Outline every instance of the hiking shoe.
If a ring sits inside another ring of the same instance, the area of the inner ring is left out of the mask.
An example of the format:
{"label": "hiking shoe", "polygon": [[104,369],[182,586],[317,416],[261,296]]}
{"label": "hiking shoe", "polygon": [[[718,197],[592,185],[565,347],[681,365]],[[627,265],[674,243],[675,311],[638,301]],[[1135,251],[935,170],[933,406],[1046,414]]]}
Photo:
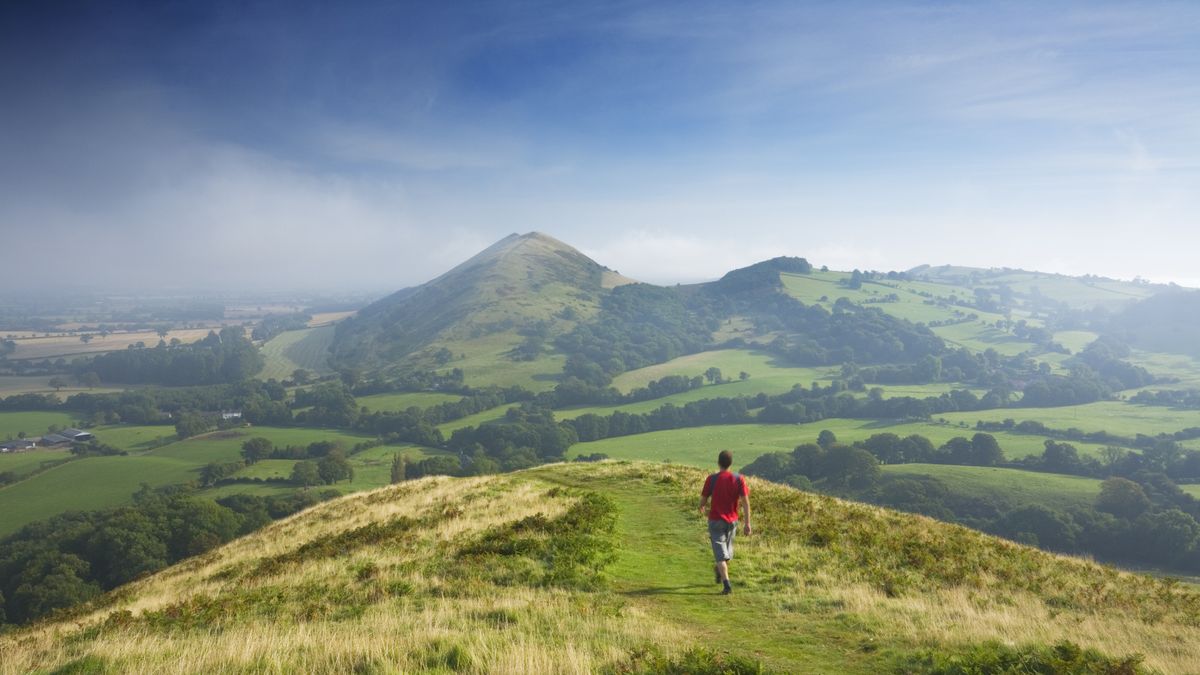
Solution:
{"label": "hiking shoe", "polygon": [[728,595],[732,593],[732,587],[729,582],[725,582],[724,587],[721,593],[723,595]]}

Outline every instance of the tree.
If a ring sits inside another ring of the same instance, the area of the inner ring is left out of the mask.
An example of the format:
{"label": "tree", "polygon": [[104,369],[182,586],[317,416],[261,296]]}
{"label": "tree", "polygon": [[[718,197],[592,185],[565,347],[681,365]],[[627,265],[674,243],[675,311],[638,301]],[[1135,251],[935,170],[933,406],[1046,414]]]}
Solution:
{"label": "tree", "polygon": [[739,380],[744,381],[748,380],[751,377],[749,373],[745,371],[741,371],[739,374]]}
{"label": "tree", "polygon": [[100,385],[101,381],[99,375],[93,371],[89,371],[80,375],[78,378],[80,385],[84,386],[90,389],[92,389]]}
{"label": "tree", "polygon": [[353,480],[353,469],[344,455],[340,450],[333,450],[319,462],[317,466],[320,478],[327,484],[333,484],[340,480]]}
{"label": "tree", "polygon": [[709,383],[720,383],[723,379],[721,370],[716,367],[710,367],[705,371],[704,376]]}
{"label": "tree", "polygon": [[837,443],[837,437],[832,431],[826,430],[821,430],[818,435],[817,441],[817,445],[826,450],[828,450],[833,445]]}
{"label": "tree", "polygon": [[1068,552],[1074,549],[1078,528],[1068,516],[1039,505],[1031,505],[1014,510],[1005,515],[998,524],[1002,533],[1023,543],[1035,543],[1042,548]]}
{"label": "tree", "polygon": [[824,479],[833,486],[861,489],[873,487],[878,481],[881,472],[878,461],[869,451],[855,447],[834,445],[829,448],[824,460]]}
{"label": "tree", "polygon": [[93,334],[82,334],[79,339],[82,343],[87,344],[91,342],[93,338]]}
{"label": "tree", "polygon": [[298,385],[307,385],[311,380],[311,376],[308,370],[301,368],[293,370],[292,377],[293,382]]}
{"label": "tree", "polygon": [[306,460],[296,462],[293,468],[290,479],[292,483],[303,487],[307,487],[320,484],[323,480],[316,462]]}
{"label": "tree", "polygon": [[995,437],[985,433],[976,433],[972,439],[972,464],[979,466],[995,466],[1004,462],[1004,454]]}
{"label": "tree", "polygon": [[67,381],[61,377],[53,377],[49,380],[48,385],[54,388],[56,392],[61,390],[64,387],[68,385]]}
{"label": "tree", "polygon": [[213,422],[204,416],[196,413],[181,413],[175,425],[177,436],[181,440],[204,433],[214,426]]}
{"label": "tree", "polygon": [[169,327],[159,327],[156,331],[157,335],[159,336],[161,340],[165,341],[165,339],[168,335],[170,330]]}
{"label": "tree", "polygon": [[395,484],[405,481],[407,477],[407,457],[398,453],[394,455],[391,470],[390,483]]}
{"label": "tree", "polygon": [[252,464],[262,459],[268,458],[274,449],[274,445],[269,439],[261,437],[256,437],[248,440],[243,443],[241,453],[248,464]]}
{"label": "tree", "polygon": [[1096,508],[1101,511],[1109,513],[1122,518],[1132,519],[1137,517],[1150,508],[1151,502],[1140,485],[1128,479],[1117,477],[1107,478],[1102,484],[1100,493],[1096,500]]}
{"label": "tree", "polygon": [[1153,560],[1170,565],[1194,547],[1200,535],[1200,524],[1188,514],[1178,509],[1170,509],[1162,512],[1144,514],[1135,521],[1135,531],[1140,533],[1142,552]]}

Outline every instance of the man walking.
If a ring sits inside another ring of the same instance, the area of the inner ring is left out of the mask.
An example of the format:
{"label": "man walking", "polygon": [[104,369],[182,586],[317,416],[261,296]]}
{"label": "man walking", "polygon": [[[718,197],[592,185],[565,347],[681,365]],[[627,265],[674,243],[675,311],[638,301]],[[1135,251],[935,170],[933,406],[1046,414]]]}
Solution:
{"label": "man walking", "polygon": [[699,511],[708,518],[708,529],[715,560],[714,568],[716,581],[723,584],[722,594],[730,594],[732,589],[728,573],[728,563],[733,555],[733,544],[738,522],[738,508],[740,503],[745,516],[744,535],[751,536],[749,492],[743,477],[729,471],[732,461],[731,451],[725,450],[718,454],[719,472],[708,476],[703,486]]}

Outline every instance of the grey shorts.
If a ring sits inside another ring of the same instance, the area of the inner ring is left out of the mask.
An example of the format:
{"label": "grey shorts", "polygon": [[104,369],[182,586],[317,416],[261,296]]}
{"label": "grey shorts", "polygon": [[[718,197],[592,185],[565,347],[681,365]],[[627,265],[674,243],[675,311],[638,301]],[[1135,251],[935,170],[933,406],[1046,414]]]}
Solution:
{"label": "grey shorts", "polygon": [[708,530],[715,560],[718,562],[731,560],[733,556],[733,544],[737,529],[737,520],[731,523],[723,520],[708,520]]}

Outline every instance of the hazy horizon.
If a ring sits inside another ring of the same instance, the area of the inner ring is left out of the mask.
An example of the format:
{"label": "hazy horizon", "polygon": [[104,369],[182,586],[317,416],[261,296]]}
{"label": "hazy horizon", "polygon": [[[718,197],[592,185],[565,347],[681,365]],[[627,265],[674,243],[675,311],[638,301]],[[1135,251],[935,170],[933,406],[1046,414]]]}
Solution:
{"label": "hazy horizon", "polygon": [[532,2],[466,8],[363,2],[332,6],[275,3],[15,2],[0,9],[0,241],[15,272],[2,282],[10,292],[41,288],[394,290],[429,280],[511,232],[543,231],[630,277],[653,283],[695,282],[777,255],[795,255],[834,269],[904,270],[921,264],[999,267],[1200,285],[1190,252],[1200,246],[1200,6],[1180,3],[860,3],[621,3],[596,8]]}

